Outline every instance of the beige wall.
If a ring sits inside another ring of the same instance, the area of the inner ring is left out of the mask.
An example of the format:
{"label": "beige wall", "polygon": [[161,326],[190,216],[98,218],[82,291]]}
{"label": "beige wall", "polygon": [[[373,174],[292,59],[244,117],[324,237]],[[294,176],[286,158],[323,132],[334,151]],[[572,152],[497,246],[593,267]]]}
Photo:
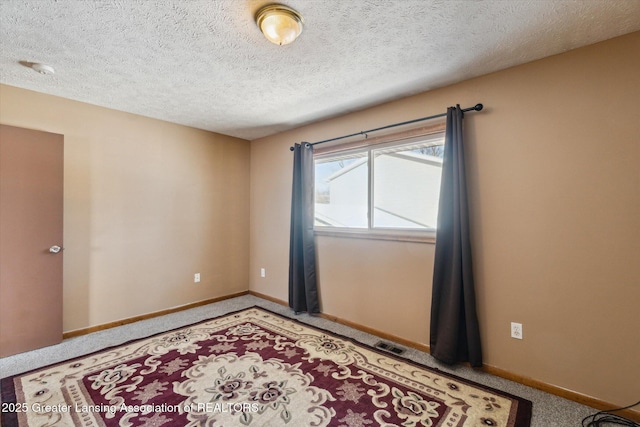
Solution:
{"label": "beige wall", "polygon": [[[640,210],[640,123],[637,106],[640,99],[640,32],[405,99],[251,142],[251,252],[250,289],[280,299],[287,300],[288,237],[292,157],[288,147],[296,142],[317,140],[446,111],[448,105],[459,103],[464,107],[484,102],[486,111],[466,115],[465,126],[476,282],[485,362],[489,365],[619,405],[634,403],[640,394]],[[317,242],[323,312],[420,343],[428,343],[430,296],[434,246],[429,244],[348,239],[322,236]],[[523,322],[523,341],[509,337],[510,321]],[[260,278],[259,268],[266,267],[267,277]]]}
{"label": "beige wall", "polygon": [[[64,173],[64,331],[102,324],[227,294],[248,290],[249,148],[247,141],[3,85],[0,89],[0,123],[62,134],[65,138]],[[202,283],[193,284],[193,274],[201,272]]]}

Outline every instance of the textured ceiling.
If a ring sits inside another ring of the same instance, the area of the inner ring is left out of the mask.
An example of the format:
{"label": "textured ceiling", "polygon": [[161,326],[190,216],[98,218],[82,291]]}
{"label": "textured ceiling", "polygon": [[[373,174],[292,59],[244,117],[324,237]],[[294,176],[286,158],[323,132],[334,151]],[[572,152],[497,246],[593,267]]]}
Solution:
{"label": "textured ceiling", "polygon": [[[281,47],[269,43],[259,31],[252,16],[267,0],[0,0],[0,82],[11,85],[251,140],[311,122],[432,89],[621,35],[640,30],[640,0],[461,0],[284,0],[304,16],[306,26],[297,42]],[[53,76],[40,75],[19,62],[43,62],[56,68]]]}

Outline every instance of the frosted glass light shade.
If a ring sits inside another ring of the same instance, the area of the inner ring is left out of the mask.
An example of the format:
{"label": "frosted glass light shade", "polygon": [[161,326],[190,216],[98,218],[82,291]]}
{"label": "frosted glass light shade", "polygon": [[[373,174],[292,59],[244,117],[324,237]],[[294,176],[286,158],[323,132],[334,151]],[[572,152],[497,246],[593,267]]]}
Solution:
{"label": "frosted glass light shade", "polygon": [[291,43],[298,37],[302,30],[303,24],[303,18],[299,13],[292,9],[282,5],[267,5],[258,11],[256,15],[256,21],[264,35],[270,42],[280,45],[285,45]]}

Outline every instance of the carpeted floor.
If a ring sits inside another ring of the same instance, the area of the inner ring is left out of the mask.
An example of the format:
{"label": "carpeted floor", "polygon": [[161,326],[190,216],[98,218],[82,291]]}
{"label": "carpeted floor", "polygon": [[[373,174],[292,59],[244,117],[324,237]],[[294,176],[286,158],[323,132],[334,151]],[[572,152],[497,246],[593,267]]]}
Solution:
{"label": "carpeted floor", "polygon": [[[193,323],[230,312],[257,305],[272,311],[355,339],[366,344],[373,345],[380,339],[374,336],[328,320],[303,314],[296,316],[286,307],[248,295],[205,306],[135,323],[66,340],[61,344],[0,359],[0,377],[5,377],[75,357],[132,340]],[[595,409],[481,372],[477,372],[465,366],[448,367],[437,362],[428,354],[409,348],[402,356],[406,358],[459,376],[524,398],[533,402],[532,427],[568,426],[580,426],[583,418],[597,411]]]}

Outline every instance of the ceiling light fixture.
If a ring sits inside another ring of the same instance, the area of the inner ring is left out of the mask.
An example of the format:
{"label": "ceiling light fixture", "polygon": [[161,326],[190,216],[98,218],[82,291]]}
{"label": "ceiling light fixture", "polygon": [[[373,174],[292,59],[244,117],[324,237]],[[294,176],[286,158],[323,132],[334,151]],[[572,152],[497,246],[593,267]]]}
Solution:
{"label": "ceiling light fixture", "polygon": [[302,16],[295,10],[283,5],[277,4],[271,4],[263,7],[258,11],[255,17],[258,26],[264,35],[270,42],[280,45],[285,45],[294,41],[300,34],[302,30],[304,21]]}
{"label": "ceiling light fixture", "polygon": [[54,68],[48,65],[39,63],[32,63],[30,66],[31,68],[41,74],[50,75],[56,74]]}

